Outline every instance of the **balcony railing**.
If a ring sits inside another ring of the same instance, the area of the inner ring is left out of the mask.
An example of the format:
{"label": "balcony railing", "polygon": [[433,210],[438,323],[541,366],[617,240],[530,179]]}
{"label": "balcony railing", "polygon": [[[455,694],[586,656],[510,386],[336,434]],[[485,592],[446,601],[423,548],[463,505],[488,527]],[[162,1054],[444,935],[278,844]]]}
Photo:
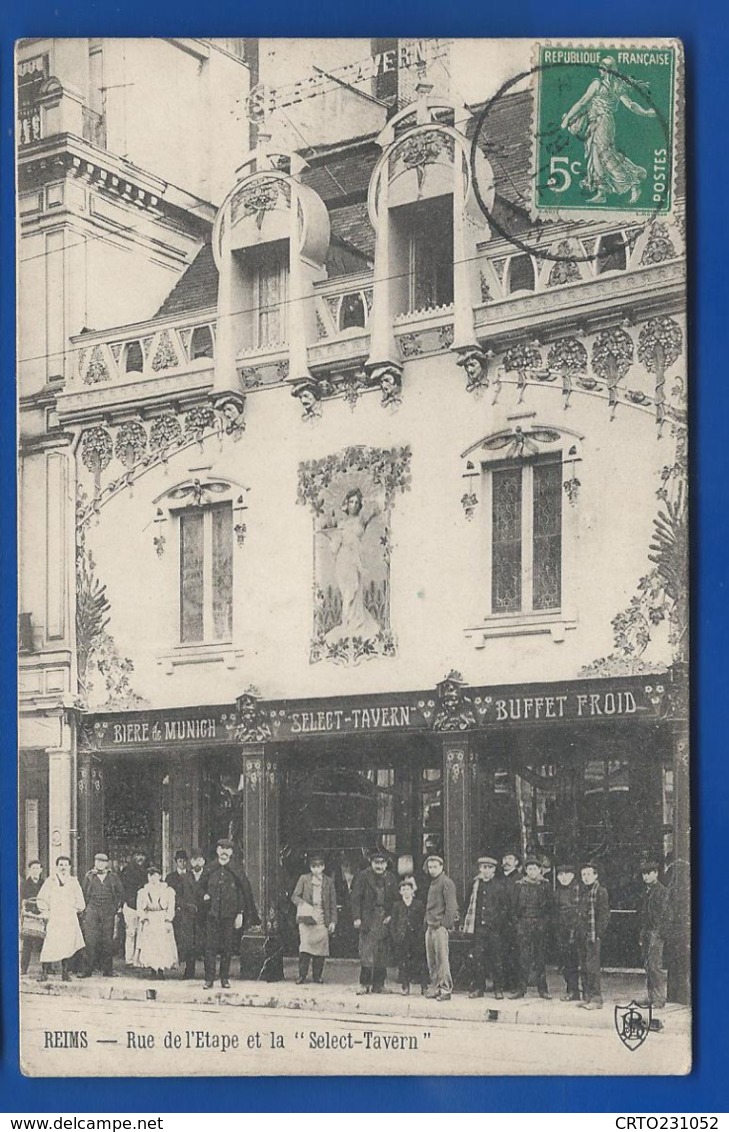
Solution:
{"label": "balcony railing", "polygon": [[216,326],[214,312],[199,315],[196,320],[160,321],[141,323],[121,329],[83,334],[71,339],[75,355],[71,384],[91,387],[109,383],[122,383],[162,377],[182,371],[207,370],[213,367]]}

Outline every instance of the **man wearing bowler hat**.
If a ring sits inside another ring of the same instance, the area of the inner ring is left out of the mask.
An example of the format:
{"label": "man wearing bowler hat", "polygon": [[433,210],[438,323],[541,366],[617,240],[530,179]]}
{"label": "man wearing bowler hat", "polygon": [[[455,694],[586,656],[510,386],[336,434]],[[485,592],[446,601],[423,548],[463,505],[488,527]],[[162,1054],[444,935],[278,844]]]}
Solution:
{"label": "man wearing bowler hat", "polygon": [[219,839],[216,848],[217,862],[212,867],[209,874],[207,888],[203,898],[207,908],[205,951],[205,989],[212,988],[215,976],[216,954],[220,953],[220,983],[223,988],[230,988],[229,975],[235,931],[260,923],[249,880],[245,873],[236,871],[232,866],[233,842],[227,839]]}
{"label": "man wearing bowler hat", "polygon": [[666,1002],[666,976],[663,966],[664,945],[670,928],[671,918],[671,903],[669,890],[658,879],[660,866],[656,859],[648,859],[641,864],[641,873],[645,888],[640,913],[640,933],[639,937],[646,974],[647,988],[647,997],[639,1005],[663,1008]]}
{"label": "man wearing bowler hat", "polygon": [[432,854],[425,860],[425,868],[431,879],[426,902],[426,926],[425,941],[430,983],[426,996],[442,1002],[451,999],[453,984],[449,961],[449,931],[454,929],[458,916],[458,907],[455,883],[444,873],[444,859],[436,854]]}
{"label": "man wearing bowler hat", "polygon": [[387,938],[393,907],[398,895],[398,888],[394,877],[387,869],[387,855],[378,850],[370,857],[370,867],[362,871],[356,876],[352,888],[351,899],[354,928],[359,931],[360,985],[356,994],[386,993],[385,983],[387,974]]}
{"label": "man wearing bowler hat", "polygon": [[593,1010],[602,1009],[603,1003],[601,988],[601,943],[610,920],[610,908],[607,890],[599,883],[599,865],[595,862],[590,861],[584,863],[581,868],[582,885],[580,891],[578,910],[578,949],[584,1000],[578,1004],[582,1008]]}
{"label": "man wearing bowler hat", "polygon": [[478,874],[473,881],[470,892],[467,896],[467,910],[463,925],[463,931],[474,936],[473,949],[478,966],[478,977],[469,997],[480,998],[484,996],[487,976],[490,972],[493,983],[493,994],[496,999],[503,999],[504,976],[503,971],[503,942],[505,930],[510,916],[509,898],[503,880],[497,877],[497,860],[493,856],[485,855],[477,859]]}

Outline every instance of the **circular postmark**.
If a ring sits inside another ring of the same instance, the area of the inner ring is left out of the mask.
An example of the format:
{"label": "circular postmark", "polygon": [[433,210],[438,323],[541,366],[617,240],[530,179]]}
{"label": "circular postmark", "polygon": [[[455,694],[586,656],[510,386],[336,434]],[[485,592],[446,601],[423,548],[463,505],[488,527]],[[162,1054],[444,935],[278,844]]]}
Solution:
{"label": "circular postmark", "polygon": [[[624,48],[541,48],[540,63],[509,78],[480,110],[472,140],[470,157],[473,191],[491,230],[529,256],[562,264],[593,263],[606,253],[597,240],[593,251],[572,236],[584,235],[584,224],[614,219],[620,223],[622,234],[615,232],[610,246],[612,255],[624,248],[626,256],[640,235],[662,215],[669,217],[673,195],[673,137],[675,48],[670,46],[630,51]],[[516,96],[528,81],[532,101],[527,117],[532,132],[522,142],[530,157],[525,189],[523,162],[516,178],[509,168],[509,153],[513,154],[513,136],[505,135],[504,114],[508,99]],[[489,208],[479,185],[477,158],[481,152],[488,160],[497,183],[497,201]],[[555,222],[561,225],[556,247],[551,247]]]}

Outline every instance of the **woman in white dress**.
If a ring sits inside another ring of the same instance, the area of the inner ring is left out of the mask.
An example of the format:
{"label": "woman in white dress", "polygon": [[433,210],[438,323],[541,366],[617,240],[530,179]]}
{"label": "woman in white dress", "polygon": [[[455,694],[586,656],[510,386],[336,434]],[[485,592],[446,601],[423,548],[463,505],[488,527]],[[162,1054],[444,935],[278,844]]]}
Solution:
{"label": "woman in white dress", "polygon": [[177,967],[178,957],[172,922],[175,914],[175,893],[171,886],[162,881],[160,868],[151,865],[147,870],[148,882],[137,894],[137,910],[139,921],[135,958],[135,967],[150,968],[160,978],[164,978],[164,971]]}
{"label": "woman in white dress", "polygon": [[41,981],[47,981],[51,973],[52,965],[60,961],[62,981],[70,981],[69,960],[85,946],[78,918],[85,908],[85,902],[80,884],[71,874],[71,862],[68,856],[59,856],[56,860],[56,874],[46,879],[37,896],[39,912],[47,917],[47,928],[40,956],[42,967]]}

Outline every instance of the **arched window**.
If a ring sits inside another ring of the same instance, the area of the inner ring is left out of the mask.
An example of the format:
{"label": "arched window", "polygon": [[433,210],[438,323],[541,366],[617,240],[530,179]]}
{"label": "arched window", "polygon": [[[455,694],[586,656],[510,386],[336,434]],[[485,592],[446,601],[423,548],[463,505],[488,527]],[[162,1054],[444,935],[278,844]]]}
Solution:
{"label": "arched window", "polygon": [[132,341],[127,344],[125,352],[125,373],[142,373],[144,369],[144,358],[140,341]]}
{"label": "arched window", "polygon": [[211,329],[208,325],[196,326],[193,331],[190,346],[190,356],[191,360],[195,360],[199,358],[212,358],[214,353],[213,340]]}
{"label": "arched window", "polygon": [[612,232],[604,235],[599,239],[597,251],[597,274],[617,270],[625,270],[627,266],[627,249],[625,237],[622,232]]}
{"label": "arched window", "polygon": [[357,327],[363,328],[366,323],[366,309],[361,291],[343,295],[339,311],[339,331]]}
{"label": "arched window", "polygon": [[534,267],[531,257],[525,253],[511,258],[508,269],[508,289],[509,293],[526,290],[532,292],[535,288],[535,276]]}

